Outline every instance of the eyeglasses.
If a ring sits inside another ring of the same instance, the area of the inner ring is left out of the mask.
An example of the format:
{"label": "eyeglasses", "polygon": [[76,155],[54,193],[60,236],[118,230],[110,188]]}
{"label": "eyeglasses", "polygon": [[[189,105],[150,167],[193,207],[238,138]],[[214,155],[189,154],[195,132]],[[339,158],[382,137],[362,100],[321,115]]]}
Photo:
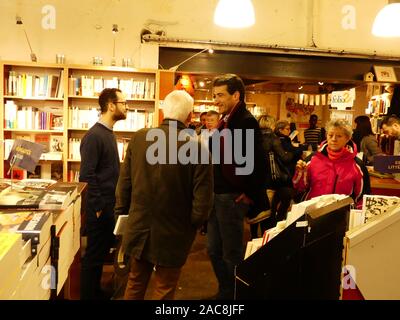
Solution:
{"label": "eyeglasses", "polygon": [[122,105],[127,106],[127,102],[125,101],[116,101],[112,103],[116,104],[120,103],[118,104],[124,104]]}

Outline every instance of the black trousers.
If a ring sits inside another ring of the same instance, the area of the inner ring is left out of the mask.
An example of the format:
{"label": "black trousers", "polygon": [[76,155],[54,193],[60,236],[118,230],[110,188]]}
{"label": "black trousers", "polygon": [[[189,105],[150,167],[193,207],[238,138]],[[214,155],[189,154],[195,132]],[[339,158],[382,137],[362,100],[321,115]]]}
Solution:
{"label": "black trousers", "polygon": [[80,296],[81,300],[85,300],[102,299],[101,281],[102,271],[105,260],[106,257],[114,243],[115,237],[114,239],[113,231],[115,223],[114,214],[114,202],[107,204],[99,218],[96,216],[96,212],[88,206],[86,209],[86,218],[85,231],[87,238],[87,246],[81,262],[81,275]]}

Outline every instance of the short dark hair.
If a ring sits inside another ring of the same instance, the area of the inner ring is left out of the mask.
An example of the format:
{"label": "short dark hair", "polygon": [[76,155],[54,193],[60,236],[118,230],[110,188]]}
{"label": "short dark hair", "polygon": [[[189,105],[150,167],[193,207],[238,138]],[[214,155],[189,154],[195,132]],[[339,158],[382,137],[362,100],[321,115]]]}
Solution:
{"label": "short dark hair", "polygon": [[224,86],[222,85],[227,85],[227,90],[230,95],[233,95],[237,90],[240,94],[240,101],[243,102],[245,101],[245,87],[243,82],[241,78],[235,74],[227,74],[219,76],[218,76],[214,78],[213,83],[213,87]]}
{"label": "short dark hair", "polygon": [[383,126],[384,125],[391,126],[396,123],[400,125],[400,119],[397,115],[391,114],[393,115],[386,116],[382,121],[380,125],[381,130]]}
{"label": "short dark hair", "polygon": [[200,115],[200,119],[202,116],[206,116],[207,114],[206,110],[204,113],[203,111]]}
{"label": "short dark hair", "polygon": [[218,118],[219,114],[217,111],[213,110],[208,110],[210,111],[206,112],[206,115],[209,116],[217,116]]}
{"label": "short dark hair", "polygon": [[105,88],[100,94],[99,99],[99,103],[101,110],[102,115],[103,113],[107,112],[108,108],[107,106],[109,102],[116,102],[118,98],[117,96],[117,92],[123,93],[122,92],[120,89],[116,88]]}
{"label": "short dark hair", "polygon": [[359,132],[360,136],[361,139],[366,136],[373,134],[371,123],[369,117],[365,115],[360,115],[355,118],[356,128],[357,131]]}
{"label": "short dark hair", "polygon": [[310,120],[314,118],[316,120],[318,120],[318,116],[315,114],[311,114],[309,120]]}

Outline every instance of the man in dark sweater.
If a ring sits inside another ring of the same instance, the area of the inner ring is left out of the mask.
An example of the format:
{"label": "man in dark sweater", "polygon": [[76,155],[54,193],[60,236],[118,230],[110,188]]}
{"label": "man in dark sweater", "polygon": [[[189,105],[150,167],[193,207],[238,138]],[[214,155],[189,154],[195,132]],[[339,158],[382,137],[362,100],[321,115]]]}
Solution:
{"label": "man in dark sweater", "polygon": [[[218,126],[218,132],[215,132],[211,138],[210,148],[214,162],[214,207],[209,219],[208,228],[208,252],[220,287],[216,299],[234,299],[234,268],[243,258],[243,220],[251,211],[256,215],[260,212],[269,208],[267,201],[266,188],[267,165],[262,148],[261,134],[257,120],[253,116],[246,108],[245,99],[245,89],[242,81],[237,75],[230,74],[215,78],[213,84],[214,99],[222,116]],[[218,138],[220,143],[218,148],[215,143]],[[251,168],[246,172],[245,167]]]}
{"label": "man in dark sweater", "polygon": [[101,115],[99,120],[83,137],[80,148],[81,157],[80,176],[79,180],[88,184],[85,213],[86,213],[85,233],[87,237],[87,245],[81,265],[81,299],[101,299],[105,297],[101,289],[101,278],[104,261],[114,240],[113,232],[114,222],[115,191],[119,174],[119,159],[117,145],[112,126],[119,120],[126,119],[127,109],[126,101],[121,91],[115,88],[105,88],[99,96],[99,103],[101,110]]}

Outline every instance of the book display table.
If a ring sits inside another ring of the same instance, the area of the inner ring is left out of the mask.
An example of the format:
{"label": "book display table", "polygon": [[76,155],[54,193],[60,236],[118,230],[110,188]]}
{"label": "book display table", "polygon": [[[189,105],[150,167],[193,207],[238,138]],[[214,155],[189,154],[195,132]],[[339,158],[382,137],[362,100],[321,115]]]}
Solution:
{"label": "book display table", "polygon": [[52,185],[69,186],[75,186],[76,192],[71,192],[69,201],[65,208],[60,210],[40,208],[22,208],[14,207],[0,210],[0,275],[0,299],[31,300],[40,300],[49,299],[59,294],[68,277],[70,267],[80,247],[81,207],[81,195],[86,187],[86,183],[67,183],[62,182]]}

